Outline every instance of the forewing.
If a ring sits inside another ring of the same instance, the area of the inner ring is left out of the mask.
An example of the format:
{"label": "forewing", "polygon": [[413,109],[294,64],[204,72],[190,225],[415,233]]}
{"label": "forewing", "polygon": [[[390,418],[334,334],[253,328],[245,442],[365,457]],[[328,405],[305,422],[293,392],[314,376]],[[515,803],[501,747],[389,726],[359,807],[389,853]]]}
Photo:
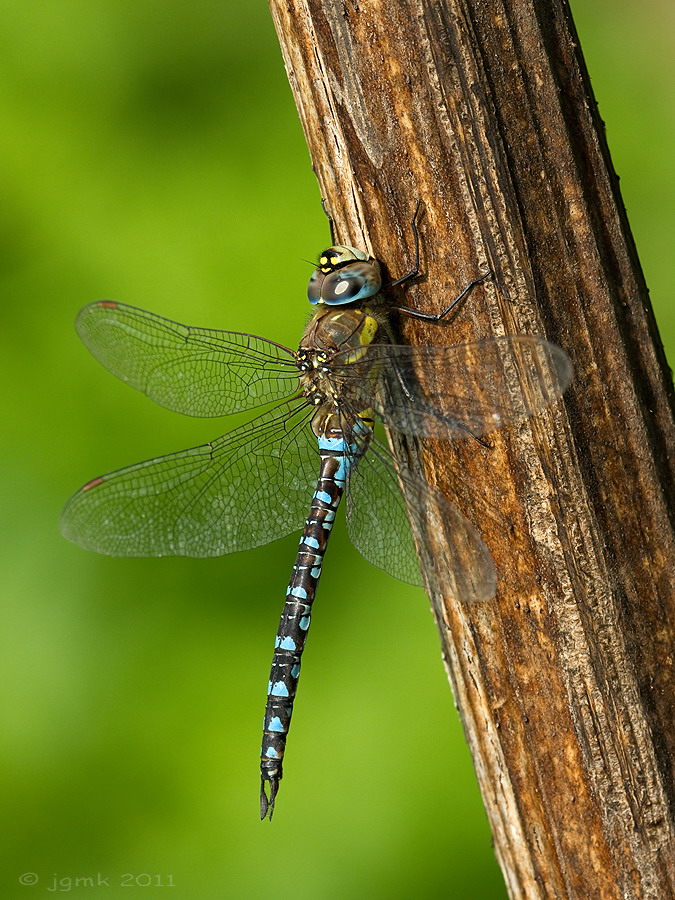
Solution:
{"label": "forewing", "polygon": [[213,557],[261,545],[302,528],[318,473],[316,440],[309,426],[313,411],[303,402],[283,404],[208,444],[142,462],[92,480],[71,497],[62,515],[61,530],[66,537],[89,550],[109,555],[127,557],[181,556]]}
{"label": "forewing", "polygon": [[[411,520],[419,530],[420,540],[425,565],[437,569],[446,566],[446,580],[454,579],[457,597],[463,602],[475,602],[492,599],[496,589],[496,575],[491,555],[476,529],[451,503],[409,470],[398,465],[384,447],[373,439],[366,454],[350,474],[347,496],[347,527],[352,542],[367,560],[400,580],[417,585],[423,584],[411,529]],[[443,529],[443,537],[430,542],[425,535]],[[443,547],[443,559],[433,557],[434,547]]]}
{"label": "forewing", "polygon": [[76,319],[76,330],[87,348],[109,371],[162,406],[184,414],[202,417],[221,416],[291,397],[298,389],[298,372],[290,350],[265,339],[247,334],[189,327],[139,309],[112,301],[99,301],[86,306]]}
{"label": "forewing", "polygon": [[446,347],[373,344],[353,362],[354,353],[340,354],[331,364],[331,372],[341,391],[349,397],[350,403],[374,407],[387,425],[407,434],[448,439],[477,436],[537,414],[556,401],[570,383],[573,371],[569,358],[563,350],[541,338],[526,336],[511,336]]}

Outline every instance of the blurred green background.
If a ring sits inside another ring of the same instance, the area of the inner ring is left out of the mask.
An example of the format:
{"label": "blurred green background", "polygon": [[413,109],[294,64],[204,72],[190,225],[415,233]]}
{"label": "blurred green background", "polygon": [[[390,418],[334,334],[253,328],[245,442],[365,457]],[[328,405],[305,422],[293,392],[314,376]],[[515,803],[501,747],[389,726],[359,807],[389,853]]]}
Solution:
{"label": "blurred green background", "polygon": [[[59,510],[74,488],[102,471],[213,438],[224,423],[188,419],[163,411],[109,375],[81,346],[72,328],[76,311],[92,299],[110,296],[192,324],[256,332],[294,346],[305,320],[306,262],[327,241],[326,221],[265,3],[158,0],[27,0],[3,6],[0,33],[0,155],[2,172],[0,373],[3,385],[1,577],[2,609],[2,898],[44,896],[56,879],[103,875],[110,883],[78,891],[83,896],[165,896],[134,876],[160,876],[171,897],[189,898],[504,897],[505,892],[458,719],[449,713],[449,692],[425,596],[368,567],[338,530],[321,586],[278,808],[272,825],[258,822],[258,737],[274,635],[297,538],[222,560],[113,560],[82,551],[58,535]],[[639,6],[622,0],[578,0],[575,16],[666,347],[675,341],[671,286],[673,278],[673,4],[666,0]],[[263,270],[262,257],[279,237],[291,248],[282,275]],[[325,755],[328,713],[340,722],[340,755]],[[20,886],[22,872],[39,876],[37,886]],[[396,750],[387,760],[381,756],[382,741]]]}

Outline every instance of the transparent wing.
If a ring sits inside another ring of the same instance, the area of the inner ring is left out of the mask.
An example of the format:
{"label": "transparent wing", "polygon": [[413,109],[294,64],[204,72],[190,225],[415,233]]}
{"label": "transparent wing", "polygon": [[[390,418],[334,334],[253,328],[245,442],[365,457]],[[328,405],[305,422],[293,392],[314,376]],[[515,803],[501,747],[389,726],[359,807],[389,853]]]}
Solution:
{"label": "transparent wing", "polygon": [[[436,568],[446,566],[449,577],[454,578],[458,598],[467,603],[492,599],[496,590],[496,573],[490,553],[476,529],[452,504],[409,470],[398,465],[382,445],[373,439],[365,456],[351,472],[347,492],[347,527],[352,542],[367,560],[400,580],[417,585],[423,585],[410,522],[421,529],[420,542],[426,565]],[[436,542],[433,537],[441,528],[444,535]],[[443,553],[444,559],[434,556],[434,552]]]}
{"label": "transparent wing", "polygon": [[291,350],[262,338],[247,334],[189,327],[136,308],[111,301],[100,301],[88,305],[79,314],[76,321],[77,332],[88,349],[109,371],[162,406],[184,414],[203,417],[221,416],[291,397],[298,389],[298,373]]}
{"label": "transparent wing", "polygon": [[349,403],[374,407],[387,425],[407,434],[449,439],[480,435],[539,413],[558,399],[571,381],[573,371],[571,362],[563,350],[541,338],[526,336],[511,336],[446,347],[391,345],[372,345],[353,362],[354,352],[339,354],[331,364],[331,374]]}
{"label": "transparent wing", "polygon": [[304,400],[281,404],[252,421],[210,443],[133,465],[90,481],[71,498],[63,513],[61,527],[64,536],[84,547],[108,555],[128,557],[172,556],[214,557],[268,543],[302,527],[318,473],[318,455],[316,440],[309,426],[313,411]]}

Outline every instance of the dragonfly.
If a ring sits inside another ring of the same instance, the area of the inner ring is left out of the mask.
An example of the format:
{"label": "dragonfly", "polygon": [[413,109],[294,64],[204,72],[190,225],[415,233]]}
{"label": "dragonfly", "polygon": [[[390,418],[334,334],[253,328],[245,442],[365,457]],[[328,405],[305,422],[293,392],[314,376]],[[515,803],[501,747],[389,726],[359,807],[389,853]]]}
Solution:
{"label": "dragonfly", "polygon": [[117,557],[214,557],[263,545],[295,531],[302,532],[276,636],[267,695],[261,754],[260,816],[271,820],[283,771],[282,766],[312,608],[338,506],[345,495],[347,531],[354,545],[367,560],[404,582],[423,585],[411,523],[428,520],[433,507],[449,540],[446,559],[460,602],[491,600],[497,587],[493,560],[478,531],[447,498],[395,458],[375,430],[376,421],[402,436],[476,440],[488,447],[482,435],[541,412],[561,397],[572,377],[571,361],[562,349],[538,336],[514,335],[446,346],[402,344],[398,340],[394,320],[397,314],[440,325],[490,272],[475,279],[438,314],[394,303],[389,289],[409,283],[419,275],[419,202],[411,224],[415,249],[414,264],[408,273],[384,286],[380,263],[365,251],[336,243],[330,216],[332,246],[322,252],[306,292],[313,310],[297,350],[251,334],[186,326],[129,305],[107,300],[91,303],[79,313],[75,328],[88,349],[110,372],[163,407],[193,417],[219,417],[255,409],[255,418],[205,444],[147,460],[91,479],[67,503],[60,523],[64,536],[87,549]]}

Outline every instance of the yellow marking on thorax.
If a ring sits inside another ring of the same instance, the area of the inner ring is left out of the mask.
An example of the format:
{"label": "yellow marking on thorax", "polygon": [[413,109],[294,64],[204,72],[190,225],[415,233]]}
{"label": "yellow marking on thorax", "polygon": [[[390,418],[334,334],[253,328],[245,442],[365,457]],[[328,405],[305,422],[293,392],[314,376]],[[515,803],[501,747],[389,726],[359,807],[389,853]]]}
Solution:
{"label": "yellow marking on thorax", "polygon": [[359,336],[360,343],[363,345],[369,345],[374,339],[379,327],[379,324],[377,320],[371,316],[366,315],[364,321],[362,329]]}
{"label": "yellow marking on thorax", "polygon": [[373,316],[365,315],[361,328],[358,335],[361,347],[353,350],[345,359],[345,364],[355,363],[362,359],[366,352],[367,347],[374,339],[379,328],[379,323]]}

